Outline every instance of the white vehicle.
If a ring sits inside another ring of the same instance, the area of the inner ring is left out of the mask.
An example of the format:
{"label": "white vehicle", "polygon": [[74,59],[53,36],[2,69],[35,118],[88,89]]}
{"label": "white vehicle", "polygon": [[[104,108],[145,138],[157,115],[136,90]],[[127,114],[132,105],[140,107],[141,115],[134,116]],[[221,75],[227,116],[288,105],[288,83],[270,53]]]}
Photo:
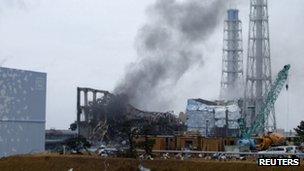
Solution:
{"label": "white vehicle", "polygon": [[103,157],[113,156],[117,155],[118,151],[119,152],[117,148],[111,147],[113,148],[109,147],[104,146],[106,145],[101,145],[97,150],[97,154]]}
{"label": "white vehicle", "polygon": [[297,146],[278,146],[276,147],[272,147],[265,151],[261,151],[257,152],[262,156],[269,157],[289,157],[295,154],[296,153],[298,153],[298,149]]}

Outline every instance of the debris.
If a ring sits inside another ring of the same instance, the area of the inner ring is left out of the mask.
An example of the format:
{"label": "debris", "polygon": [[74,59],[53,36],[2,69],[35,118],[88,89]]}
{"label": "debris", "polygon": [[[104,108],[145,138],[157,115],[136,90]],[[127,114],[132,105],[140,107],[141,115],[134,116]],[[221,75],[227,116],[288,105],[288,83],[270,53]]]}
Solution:
{"label": "debris", "polygon": [[142,171],[151,171],[151,169],[146,168],[140,164],[139,166],[139,170]]}

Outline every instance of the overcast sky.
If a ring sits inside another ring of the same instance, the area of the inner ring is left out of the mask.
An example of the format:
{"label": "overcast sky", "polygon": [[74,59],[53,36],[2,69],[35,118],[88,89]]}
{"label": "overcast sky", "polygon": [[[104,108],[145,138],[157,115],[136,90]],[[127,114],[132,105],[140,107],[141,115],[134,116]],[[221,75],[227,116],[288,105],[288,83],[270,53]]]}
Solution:
{"label": "overcast sky", "polygon": [[[155,0],[66,0],[43,0],[39,1],[31,0],[0,0],[0,59],[8,59],[2,66],[22,69],[46,72],[48,76],[47,103],[47,128],[66,129],[76,118],[76,86],[83,86],[112,91],[124,72],[127,65],[136,60],[136,51],[134,47],[134,42],[138,29],[145,24],[146,18],[145,10],[151,4],[155,2]],[[276,111],[279,127],[291,129],[297,125],[300,120],[304,120],[304,107],[302,99],[304,95],[304,58],[304,50],[303,46],[304,38],[303,30],[304,26],[304,0],[269,0],[270,30],[271,37],[272,69],[274,76],[287,62],[293,66],[289,81],[290,87],[289,92],[283,91],[279,98]],[[222,20],[220,25],[202,48],[205,52],[204,63],[186,73],[172,93],[176,93],[176,101],[172,102],[172,110],[178,112],[184,110],[187,98],[199,97],[212,100],[218,98],[219,94],[221,71],[223,26]],[[236,7],[240,9],[240,13],[243,24],[244,50],[247,48],[249,0],[238,0],[242,3],[237,3]],[[246,59],[246,51],[243,58]]]}

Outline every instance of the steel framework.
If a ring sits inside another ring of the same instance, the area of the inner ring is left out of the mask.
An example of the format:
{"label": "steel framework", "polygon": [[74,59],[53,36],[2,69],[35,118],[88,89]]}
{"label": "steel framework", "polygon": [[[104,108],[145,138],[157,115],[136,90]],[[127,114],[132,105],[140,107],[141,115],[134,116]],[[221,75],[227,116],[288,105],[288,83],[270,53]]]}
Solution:
{"label": "steel framework", "polygon": [[[260,111],[267,92],[268,92],[272,82],[271,71],[270,44],[269,37],[268,4],[268,0],[250,0],[250,16],[249,31],[248,46],[247,63],[244,104],[243,114],[246,119],[247,127],[251,127],[257,116]],[[264,126],[264,130],[271,130],[276,129],[276,119],[274,109],[272,109],[270,114]]]}
{"label": "steel framework", "polygon": [[220,99],[225,100],[234,100],[239,98],[242,96],[243,82],[243,58],[242,35],[242,24],[239,18],[239,11],[235,9],[229,9],[227,12],[228,16],[224,24],[223,56],[222,63],[222,75],[221,86]]}

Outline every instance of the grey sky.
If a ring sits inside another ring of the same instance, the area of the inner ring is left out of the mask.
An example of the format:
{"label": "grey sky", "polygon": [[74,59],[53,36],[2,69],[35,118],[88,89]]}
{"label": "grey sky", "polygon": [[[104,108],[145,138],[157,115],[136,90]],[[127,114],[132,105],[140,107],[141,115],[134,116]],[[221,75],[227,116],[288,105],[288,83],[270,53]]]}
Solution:
{"label": "grey sky", "polygon": [[[116,84],[123,75],[126,66],[137,59],[134,42],[138,29],[146,22],[145,9],[155,0],[115,0],[111,1],[103,0],[42,0],[38,3],[33,0],[22,1],[16,0],[11,3],[7,0],[0,0],[1,7],[0,18],[0,59],[10,57],[4,66],[15,68],[47,72],[48,76],[47,119],[47,128],[68,128],[70,123],[75,120],[76,106],[76,86],[85,86],[112,91]],[[304,51],[303,45],[304,39],[303,29],[304,25],[304,0],[269,0],[270,29],[271,33],[272,70],[274,76],[284,64],[288,63],[292,65],[289,93],[282,92],[278,101],[276,110],[279,126],[285,128],[294,128],[303,117],[304,108],[302,104],[304,81],[304,73],[302,69],[304,65],[303,55]],[[187,98],[198,97],[209,99],[216,99],[219,95],[221,63],[222,35],[222,20],[216,31],[202,47],[204,54],[204,64],[197,66],[186,73],[170,93],[176,93],[176,100],[172,101],[172,110],[179,111],[184,110]],[[249,0],[239,0],[237,7],[240,8],[240,13],[243,23],[244,48],[247,49],[247,41]],[[289,101],[289,116],[286,112]],[[246,52],[244,57],[246,60]]]}

